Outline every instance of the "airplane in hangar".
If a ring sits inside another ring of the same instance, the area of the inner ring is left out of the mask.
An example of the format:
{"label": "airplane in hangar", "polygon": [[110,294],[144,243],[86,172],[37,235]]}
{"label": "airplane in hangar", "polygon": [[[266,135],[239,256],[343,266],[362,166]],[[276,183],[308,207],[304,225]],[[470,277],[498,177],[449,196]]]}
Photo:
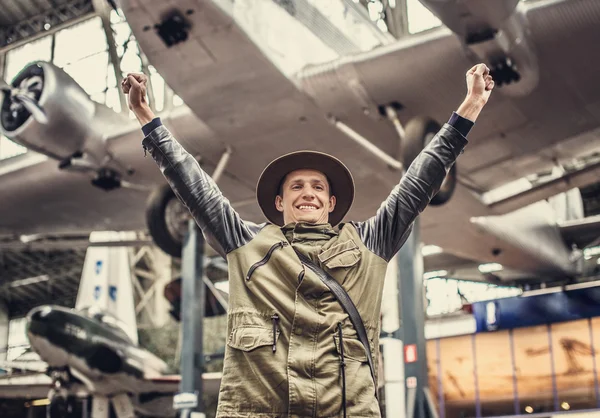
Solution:
{"label": "airplane in hangar", "polygon": [[[122,279],[131,275],[129,264],[123,261],[129,258],[128,248],[123,246],[101,247],[87,248],[76,303],[73,309],[51,304],[34,307],[27,315],[27,333],[31,349],[25,357],[10,361],[0,361],[0,368],[19,371],[0,376],[0,398],[48,399],[47,414],[48,418],[76,417],[81,399],[90,396],[92,400],[90,407],[92,418],[108,417],[112,409],[118,418],[128,418],[138,414],[149,417],[173,417],[173,397],[179,390],[181,376],[170,372],[168,365],[160,358],[138,345],[138,334],[132,281]],[[227,299],[205,278],[207,306],[206,316],[223,315],[227,309]],[[220,381],[220,373],[204,373],[204,390],[216,397]],[[180,292],[178,279],[167,285],[170,300],[176,301]],[[119,239],[119,233],[109,232],[114,239]]]}
{"label": "airplane in hangar", "polygon": [[[581,251],[598,243],[600,217],[585,217],[578,188],[599,182],[600,91],[595,80],[599,57],[589,53],[588,43],[600,37],[600,4],[594,0],[462,1],[420,1],[442,21],[443,27],[398,39],[377,32],[362,20],[353,1],[340,1],[346,13],[359,24],[361,36],[338,29],[324,18],[318,2],[263,2],[253,9],[249,1],[123,0],[119,4],[145,56],[186,105],[162,116],[164,123],[191,154],[198,156],[206,171],[219,173],[219,185],[245,220],[263,221],[254,199],[254,182],[267,162],[283,153],[306,148],[330,152],[343,160],[354,174],[358,196],[348,218],[361,219],[371,216],[401,176],[401,172],[461,101],[465,94],[464,72],[476,62],[487,62],[498,86],[468,139],[470,143],[433,204],[420,216],[421,240],[443,251],[425,259],[426,270],[456,270],[469,279],[516,285],[577,278],[583,273]],[[100,230],[137,230],[146,228],[143,212],[150,214],[149,229],[168,252],[178,254],[182,232],[176,228],[186,213],[173,200],[152,160],[143,158],[140,129],[134,122],[84,98],[80,93],[63,97],[65,89],[78,90],[76,84],[49,63],[39,63],[26,67],[3,91],[2,134],[49,157],[41,162],[14,161],[3,169],[0,200],[11,203],[0,206],[0,234],[7,236]],[[307,59],[301,64],[288,65],[301,46]],[[93,188],[85,176],[71,175],[70,171],[92,173]],[[492,267],[486,271],[476,269],[481,263]],[[162,184],[149,198],[147,190]]]}

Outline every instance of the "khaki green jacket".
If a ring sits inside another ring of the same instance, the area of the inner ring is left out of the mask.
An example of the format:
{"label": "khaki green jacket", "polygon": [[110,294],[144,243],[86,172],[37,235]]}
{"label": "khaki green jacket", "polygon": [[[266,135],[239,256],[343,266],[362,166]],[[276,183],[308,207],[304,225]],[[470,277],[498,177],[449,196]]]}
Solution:
{"label": "khaki green jacket", "polygon": [[143,141],[144,148],[150,152],[177,195],[190,211],[211,245],[228,259],[230,292],[227,333],[227,343],[217,416],[223,418],[342,417],[342,390],[340,366],[340,343],[337,326],[341,323],[346,375],[347,417],[380,417],[379,407],[365,352],[348,317],[330,291],[311,270],[304,269],[293,248],[307,255],[340,282],[354,302],[365,324],[373,355],[373,362],[377,372],[381,299],[387,264],[407,238],[414,220],[438,190],[447,172],[466,144],[466,139],[450,125],[445,125],[415,161],[374,216],[367,221],[341,224],[333,228],[329,225],[291,224],[281,228],[272,224],[255,224],[243,221],[194,158],[181,147],[163,125],[156,128]]}

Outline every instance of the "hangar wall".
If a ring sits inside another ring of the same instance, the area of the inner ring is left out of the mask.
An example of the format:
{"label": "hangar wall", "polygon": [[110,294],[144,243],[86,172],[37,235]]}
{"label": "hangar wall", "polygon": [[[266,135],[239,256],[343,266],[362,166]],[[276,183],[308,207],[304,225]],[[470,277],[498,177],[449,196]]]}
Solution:
{"label": "hangar wall", "polygon": [[600,359],[596,349],[600,344],[600,317],[493,332],[481,333],[429,340],[427,346],[429,384],[440,412],[440,418],[449,418],[463,416],[488,416],[598,408],[600,403],[598,363]]}

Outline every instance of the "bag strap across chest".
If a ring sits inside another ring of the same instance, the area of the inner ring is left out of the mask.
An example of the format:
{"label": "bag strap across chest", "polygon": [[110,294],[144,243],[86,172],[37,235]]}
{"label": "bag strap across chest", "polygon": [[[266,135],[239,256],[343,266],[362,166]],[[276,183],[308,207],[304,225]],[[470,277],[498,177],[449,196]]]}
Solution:
{"label": "bag strap across chest", "polygon": [[371,374],[375,387],[375,393],[377,398],[377,388],[370,346],[366,330],[361,317],[354,303],[348,294],[338,281],[303,254],[295,250],[301,262],[318,276],[321,281],[330,289],[344,310],[348,315],[357,333],[358,338],[364,347],[367,354],[367,359]]}

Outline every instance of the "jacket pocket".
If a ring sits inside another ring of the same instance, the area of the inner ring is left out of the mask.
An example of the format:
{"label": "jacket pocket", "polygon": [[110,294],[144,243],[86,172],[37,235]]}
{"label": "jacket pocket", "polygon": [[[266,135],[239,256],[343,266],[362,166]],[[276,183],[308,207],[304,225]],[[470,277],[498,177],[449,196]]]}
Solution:
{"label": "jacket pocket", "polygon": [[249,269],[245,277],[246,281],[249,281],[254,272],[259,268],[267,264],[270,259],[272,255],[276,250],[280,249],[289,245],[287,241],[281,241],[271,246],[266,255],[260,260],[252,265]]}
{"label": "jacket pocket", "polygon": [[[343,339],[344,357],[346,359],[351,359],[363,363],[368,363],[366,352],[362,343],[358,339],[354,338],[346,338],[344,335]],[[341,355],[341,350],[340,343],[338,335],[334,335],[334,340],[336,348],[338,355]]]}
{"label": "jacket pocket", "polygon": [[319,260],[328,268],[332,269],[342,267],[351,267],[358,263],[361,257],[361,253],[356,243],[352,240],[349,240],[336,245],[326,250],[319,254]]}
{"label": "jacket pocket", "polygon": [[265,346],[273,347],[279,338],[280,333],[279,329],[275,330],[270,327],[244,326],[240,326],[232,330],[228,340],[228,345],[232,348],[247,352],[253,351],[257,348]]}

